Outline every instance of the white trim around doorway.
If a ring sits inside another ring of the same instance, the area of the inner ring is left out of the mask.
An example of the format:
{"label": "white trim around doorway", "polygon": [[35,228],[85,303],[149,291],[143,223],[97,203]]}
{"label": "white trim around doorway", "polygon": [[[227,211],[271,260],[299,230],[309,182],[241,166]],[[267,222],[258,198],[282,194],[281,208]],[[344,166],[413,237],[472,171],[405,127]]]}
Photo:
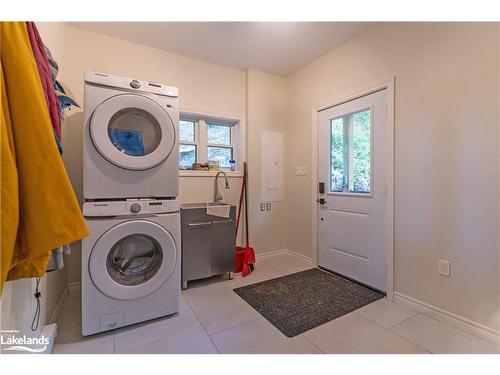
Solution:
{"label": "white trim around doorway", "polygon": [[[362,89],[352,94],[343,95],[316,106],[312,110],[312,125],[311,129],[312,133],[312,192],[311,201],[312,207],[317,208],[318,170],[318,112],[362,97],[384,89],[386,89],[387,96],[386,100],[387,106],[387,137],[386,141],[387,159],[387,204],[386,208],[387,232],[387,297],[390,301],[394,301],[394,130],[395,118],[394,114],[395,106],[395,76],[380,83],[371,86],[367,89]],[[317,209],[312,209],[312,226],[313,234],[312,238],[313,260],[314,265],[318,266],[318,228]]]}

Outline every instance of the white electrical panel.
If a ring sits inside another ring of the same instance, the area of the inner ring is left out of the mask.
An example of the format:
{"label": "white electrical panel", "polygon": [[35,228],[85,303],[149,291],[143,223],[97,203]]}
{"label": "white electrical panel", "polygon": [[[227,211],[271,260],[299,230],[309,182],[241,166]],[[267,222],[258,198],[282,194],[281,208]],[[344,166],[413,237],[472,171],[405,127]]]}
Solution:
{"label": "white electrical panel", "polygon": [[283,134],[279,132],[269,131],[261,131],[261,200],[267,202],[278,201],[282,200],[283,196]]}

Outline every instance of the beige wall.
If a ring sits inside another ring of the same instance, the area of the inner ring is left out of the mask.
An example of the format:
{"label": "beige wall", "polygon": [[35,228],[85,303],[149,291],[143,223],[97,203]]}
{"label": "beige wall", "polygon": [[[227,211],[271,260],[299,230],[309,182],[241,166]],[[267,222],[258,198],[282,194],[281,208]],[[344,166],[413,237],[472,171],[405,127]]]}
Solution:
{"label": "beige wall", "polygon": [[247,70],[247,122],[248,126],[247,137],[247,146],[249,182],[249,214],[251,218],[249,221],[250,241],[256,252],[261,253],[284,249],[286,248],[286,187],[284,187],[284,199],[278,202],[272,202],[272,211],[260,211],[261,195],[261,131],[275,131],[283,133],[284,138],[286,134],[286,78],[251,70]]}
{"label": "beige wall", "polygon": [[[489,326],[500,326],[495,314],[499,309],[498,222],[498,113],[498,29],[496,24],[410,24],[380,24],[355,37],[291,76],[288,81],[288,158],[287,181],[288,188],[287,241],[288,248],[310,256],[312,252],[313,229],[309,220],[315,208],[310,204],[313,192],[311,180],[294,176],[294,167],[302,164],[312,169],[312,145],[311,112],[313,107],[361,91],[395,76],[395,290],[409,296]],[[452,278],[444,278],[437,274],[438,257],[451,260]]]}

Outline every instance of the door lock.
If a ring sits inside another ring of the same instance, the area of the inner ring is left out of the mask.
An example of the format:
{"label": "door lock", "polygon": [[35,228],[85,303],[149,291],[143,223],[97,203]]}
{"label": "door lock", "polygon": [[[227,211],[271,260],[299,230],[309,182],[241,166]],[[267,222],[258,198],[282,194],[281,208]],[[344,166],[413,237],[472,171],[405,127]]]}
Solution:
{"label": "door lock", "polygon": [[319,194],[324,194],[325,192],[325,183],[323,182],[319,182],[318,186]]}
{"label": "door lock", "polygon": [[318,198],[317,201],[319,203],[322,205],[326,203],[326,202],[325,198]]}

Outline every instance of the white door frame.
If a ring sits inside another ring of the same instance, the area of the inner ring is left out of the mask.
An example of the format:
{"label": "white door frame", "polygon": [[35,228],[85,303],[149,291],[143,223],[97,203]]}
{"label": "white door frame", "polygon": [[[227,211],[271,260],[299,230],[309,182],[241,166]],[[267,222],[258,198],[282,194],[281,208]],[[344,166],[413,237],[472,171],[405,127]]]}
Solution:
{"label": "white door frame", "polygon": [[318,254],[319,250],[318,241],[318,215],[317,208],[318,188],[318,141],[318,116],[319,112],[328,108],[342,104],[359,98],[381,90],[386,89],[387,117],[387,122],[386,126],[387,134],[386,141],[387,163],[387,198],[386,202],[387,238],[387,298],[392,302],[394,298],[394,122],[395,76],[381,83],[371,86],[367,89],[358,91],[353,94],[341,96],[322,104],[315,106],[312,110],[312,166],[311,170],[312,180],[312,190],[311,203],[314,208],[312,211],[312,239],[313,259],[313,264],[318,265]]}

